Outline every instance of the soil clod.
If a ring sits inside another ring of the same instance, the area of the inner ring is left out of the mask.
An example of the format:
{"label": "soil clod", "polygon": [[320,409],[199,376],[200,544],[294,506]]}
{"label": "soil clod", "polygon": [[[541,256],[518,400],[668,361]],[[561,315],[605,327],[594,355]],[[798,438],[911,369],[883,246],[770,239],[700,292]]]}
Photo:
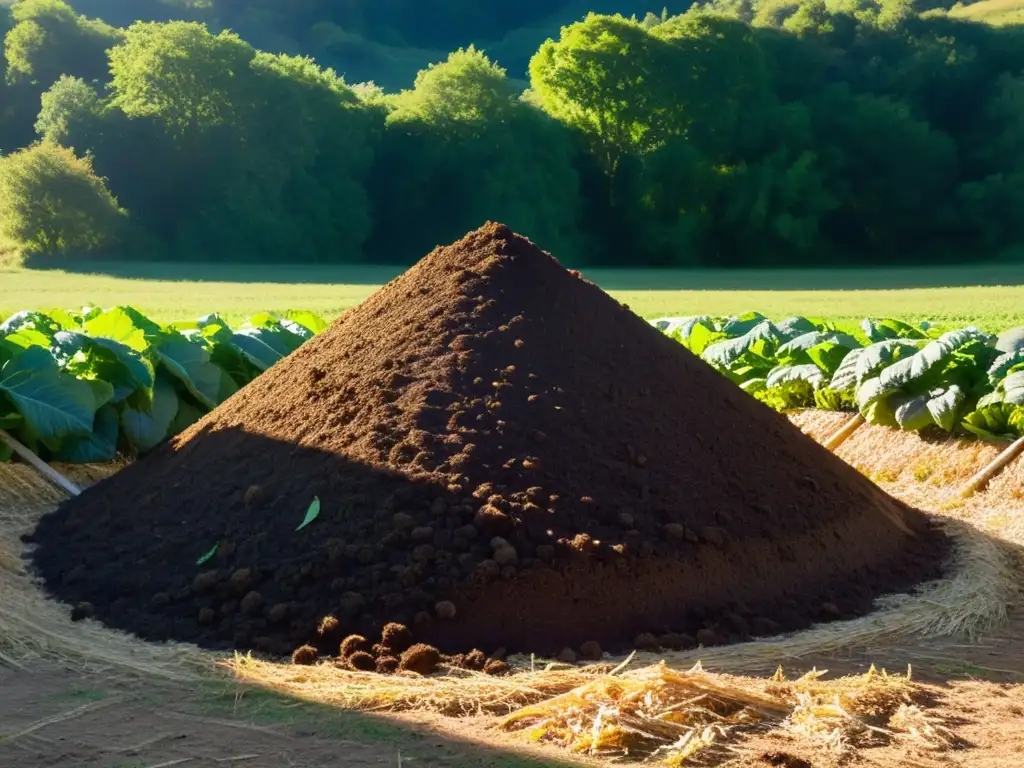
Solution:
{"label": "soil clod", "polygon": [[318,658],[317,649],[309,645],[304,645],[293,651],[291,659],[293,664],[307,666],[315,664]]}
{"label": "soil clod", "polygon": [[432,674],[437,668],[441,660],[441,654],[435,647],[420,643],[412,646],[401,655],[399,669],[414,672],[426,676]]}

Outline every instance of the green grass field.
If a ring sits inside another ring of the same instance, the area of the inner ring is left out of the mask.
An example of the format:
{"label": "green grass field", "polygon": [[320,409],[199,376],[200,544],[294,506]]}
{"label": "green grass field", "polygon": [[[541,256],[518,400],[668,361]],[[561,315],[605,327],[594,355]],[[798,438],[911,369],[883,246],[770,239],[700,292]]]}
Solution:
{"label": "green grass field", "polygon": [[[975,324],[989,331],[1024,324],[1024,264],[961,267],[837,270],[706,271],[656,270],[591,270],[586,275],[644,317],[697,314],[736,314],[755,309],[775,318],[798,314],[840,320],[858,320],[867,316],[895,316],[910,321],[928,320],[951,325]],[[103,264],[103,274],[0,267],[0,317],[20,309],[75,308],[90,302],[101,306],[132,305],[159,321],[182,320],[217,310],[236,323],[255,311],[305,308],[333,317],[358,303],[401,270],[396,268],[357,266],[352,267],[131,264]]]}

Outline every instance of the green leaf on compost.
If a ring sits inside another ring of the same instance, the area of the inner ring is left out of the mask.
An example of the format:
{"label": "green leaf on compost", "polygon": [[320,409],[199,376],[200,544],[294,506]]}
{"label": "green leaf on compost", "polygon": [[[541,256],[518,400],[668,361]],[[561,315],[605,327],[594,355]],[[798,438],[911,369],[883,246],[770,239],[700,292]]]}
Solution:
{"label": "green leaf on compost", "polygon": [[86,435],[91,431],[96,410],[96,398],[90,385],[62,372],[48,350],[34,347],[7,363],[0,371],[0,391],[4,392],[24,419],[29,428],[43,440],[57,440],[70,435]]}
{"label": "green leaf on compost", "polygon": [[100,463],[112,461],[116,455],[118,435],[118,421],[117,414],[113,407],[108,405],[97,411],[92,431],[87,435],[65,437],[55,455],[56,460],[71,463]]}
{"label": "green leaf on compost", "polygon": [[209,352],[199,345],[191,342],[179,333],[163,340],[156,349],[157,357],[166,370],[183,385],[192,396],[211,410],[219,404],[219,399],[224,386],[222,370],[211,362]]}
{"label": "green leaf on compost", "polygon": [[895,418],[900,428],[906,431],[918,431],[930,426],[937,426],[947,432],[952,430],[957,423],[961,405],[966,401],[966,393],[959,387],[954,385],[946,389],[936,390],[925,395],[915,396],[895,397]]}
{"label": "green leaf on compost", "polygon": [[318,497],[314,497],[301,524],[296,528],[296,532],[302,530],[316,520],[320,513],[321,507],[321,503]]}
{"label": "green leaf on compost", "polygon": [[122,429],[129,443],[140,452],[145,452],[153,449],[169,436],[171,427],[179,410],[179,399],[166,373],[161,373],[156,380],[151,403],[144,402],[134,403],[130,400],[124,404],[120,414]]}
{"label": "green leaf on compost", "polygon": [[297,322],[286,318],[282,318],[270,313],[264,312],[252,316],[247,325],[240,330],[251,328],[266,330],[279,335],[282,342],[286,345],[290,352],[295,350],[314,335],[309,329]]}
{"label": "green leaf on compost", "polygon": [[824,332],[815,330],[796,337],[782,345],[778,351],[779,356],[795,356],[821,344],[832,343],[844,346],[849,349],[854,349],[862,347],[859,341],[849,334],[833,331]]}
{"label": "green leaf on compost", "polygon": [[217,543],[206,553],[199,558],[196,562],[196,566],[201,566],[210,561],[216,554],[219,548],[219,543]]}
{"label": "green leaf on compost", "polygon": [[278,316],[269,312],[259,312],[249,317],[247,324],[250,326],[259,328],[264,327],[272,327],[277,325],[278,320]]}
{"label": "green leaf on compost", "polygon": [[0,463],[9,462],[13,456],[13,449],[6,442],[0,441]]}
{"label": "green leaf on compost", "polygon": [[195,335],[207,342],[214,342],[225,343],[230,341],[233,332],[229,324],[218,313],[212,313],[203,316],[194,321],[179,322],[171,324],[167,329],[179,332],[190,338]]}

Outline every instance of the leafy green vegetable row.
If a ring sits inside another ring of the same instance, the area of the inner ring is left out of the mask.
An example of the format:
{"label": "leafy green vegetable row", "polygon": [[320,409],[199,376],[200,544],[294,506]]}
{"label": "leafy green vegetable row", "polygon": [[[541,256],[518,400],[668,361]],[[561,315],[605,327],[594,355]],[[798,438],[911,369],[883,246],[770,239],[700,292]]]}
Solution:
{"label": "leafy green vegetable row", "polygon": [[895,319],[868,319],[849,327],[798,316],[775,323],[757,312],[735,317],[700,316],[659,319],[652,323],[761,401],[781,411],[801,407],[816,407],[829,410],[859,410],[869,423],[916,431],[926,430],[973,434],[990,440],[1024,436],[1024,335],[1015,328],[997,337],[972,328],[946,330],[926,323],[916,327]]}
{"label": "leafy green vegetable row", "polygon": [[[146,452],[187,427],[328,325],[312,312],[259,313],[235,330],[217,314],[162,327],[131,307],[85,308],[79,313],[21,311],[0,323],[0,425],[46,459],[80,463],[109,461],[119,453],[131,456]],[[757,312],[735,317],[702,316],[658,319],[652,323],[755,397],[780,411],[800,407],[860,411],[870,423],[902,428],[974,434],[991,440],[1024,436],[1024,333],[1010,331],[996,337],[973,328],[946,330],[926,324],[916,327],[895,319],[867,320],[850,328],[800,316],[775,323]],[[0,443],[0,461],[9,458],[9,450]]]}
{"label": "leafy green vegetable row", "polygon": [[[182,431],[327,325],[325,320],[310,312],[294,311],[281,316],[261,312],[236,330],[215,313],[194,321],[161,326],[131,307],[98,308],[85,306],[81,313],[21,311],[0,323],[0,426],[46,459],[78,463],[110,461],[118,454],[134,455],[151,450],[168,437]],[[10,449],[0,442],[0,460],[9,459]]]}

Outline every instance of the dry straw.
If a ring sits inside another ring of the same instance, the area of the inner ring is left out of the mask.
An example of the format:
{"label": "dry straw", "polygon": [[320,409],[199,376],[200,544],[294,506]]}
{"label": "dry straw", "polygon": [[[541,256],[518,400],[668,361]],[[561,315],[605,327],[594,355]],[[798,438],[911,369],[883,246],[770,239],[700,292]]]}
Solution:
{"label": "dry straw", "polygon": [[501,721],[502,729],[520,732],[532,741],[551,742],[577,753],[602,758],[657,758],[670,766],[725,755],[747,736],[777,730],[839,755],[855,747],[884,744],[903,739],[934,749],[946,748],[957,740],[942,724],[932,720],[916,705],[926,690],[905,676],[894,676],[874,669],[861,676],[824,680],[824,671],[813,670],[797,680],[787,681],[780,668],[770,679],[708,674],[699,663],[686,672],[674,670],[663,663],[618,676],[604,675],[550,700],[522,708]]}

